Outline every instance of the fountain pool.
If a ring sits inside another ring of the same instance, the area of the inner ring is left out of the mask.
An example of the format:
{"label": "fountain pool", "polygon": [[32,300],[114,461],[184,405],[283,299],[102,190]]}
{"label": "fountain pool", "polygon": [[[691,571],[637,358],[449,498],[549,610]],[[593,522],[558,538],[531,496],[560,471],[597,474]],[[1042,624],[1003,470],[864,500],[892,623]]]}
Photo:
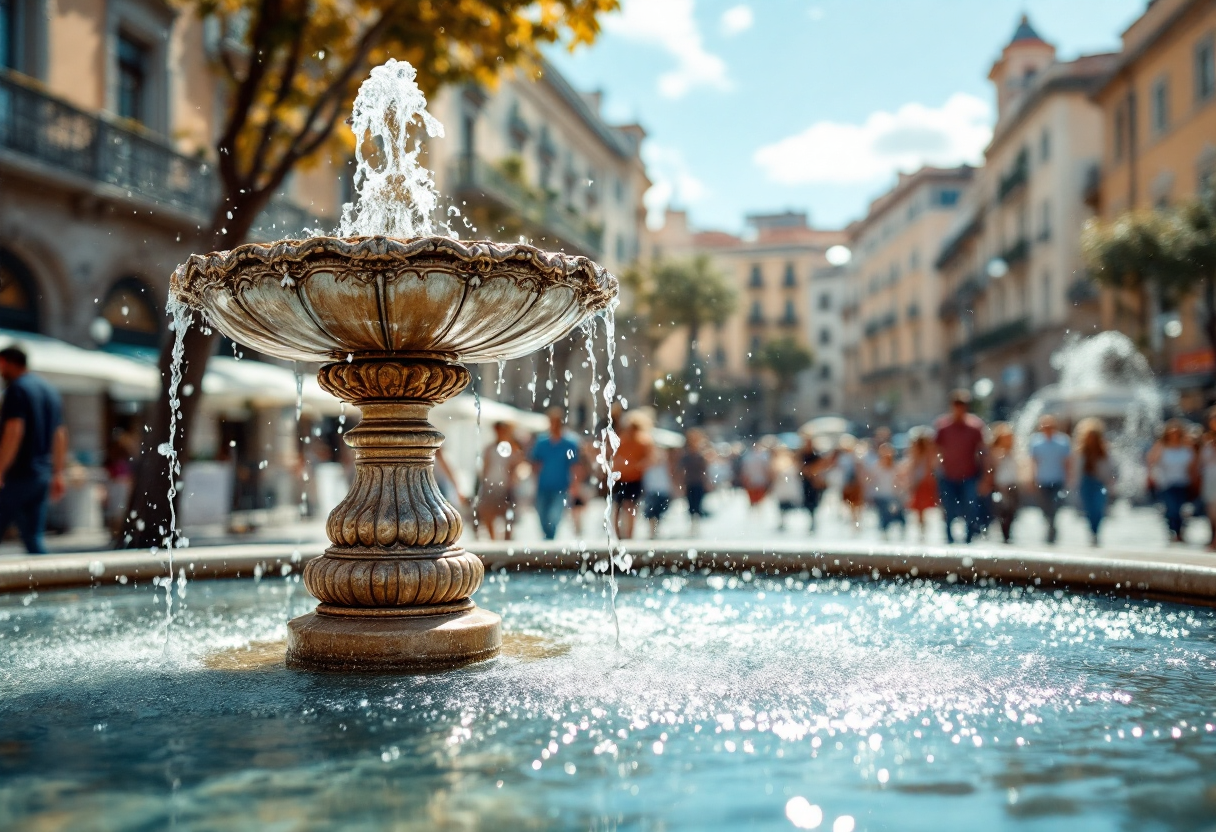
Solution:
{"label": "fountain pool", "polygon": [[315,605],[296,578],[191,583],[166,638],[163,599],[151,588],[116,587],[0,596],[0,827],[119,829],[543,829],[1207,829],[1216,813],[1216,616],[1211,609],[1032,589],[949,586],[925,581],[884,582],[674,574],[622,578],[617,602],[624,646],[616,648],[603,578],[572,572],[488,575],[481,594],[504,614],[504,652],[496,661],[429,675],[305,674],[284,668],[285,622]]}

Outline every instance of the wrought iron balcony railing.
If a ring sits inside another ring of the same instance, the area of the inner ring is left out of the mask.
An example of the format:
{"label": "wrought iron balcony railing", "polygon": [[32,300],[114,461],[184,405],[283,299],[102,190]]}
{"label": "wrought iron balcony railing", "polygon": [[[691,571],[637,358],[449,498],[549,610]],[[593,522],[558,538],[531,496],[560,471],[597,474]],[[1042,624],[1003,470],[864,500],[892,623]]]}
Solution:
{"label": "wrought iron balcony railing", "polygon": [[603,230],[579,219],[540,192],[480,158],[466,158],[457,161],[451,168],[451,191],[478,195],[492,200],[534,228],[550,233],[582,252],[594,257],[602,252]]}
{"label": "wrought iron balcony railing", "polygon": [[185,157],[152,138],[88,113],[24,83],[11,73],[0,72],[0,148],[42,163],[51,168],[121,189],[134,196],[196,216],[205,216],[216,201],[215,179],[206,161]]}

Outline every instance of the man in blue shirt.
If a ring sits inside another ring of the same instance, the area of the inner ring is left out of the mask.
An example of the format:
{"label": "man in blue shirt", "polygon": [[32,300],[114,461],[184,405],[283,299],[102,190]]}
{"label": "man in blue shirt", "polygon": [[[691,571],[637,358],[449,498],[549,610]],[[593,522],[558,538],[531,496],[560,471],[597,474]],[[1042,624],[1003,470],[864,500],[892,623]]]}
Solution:
{"label": "man in blue shirt", "polygon": [[530,459],[538,468],[535,501],[545,539],[554,539],[568,501],[573,471],[579,456],[579,446],[576,440],[564,431],[564,415],[561,408],[552,408],[548,411],[549,431],[537,439],[530,454]]}
{"label": "man in blue shirt", "polygon": [[37,554],[46,553],[43,539],[49,502],[62,496],[64,491],[63,470],[67,448],[67,434],[62,422],[62,407],[59,395],[46,381],[28,372],[26,354],[16,346],[0,350],[0,376],[7,384],[0,412],[0,537],[15,523],[28,552]]}
{"label": "man in blue shirt", "polygon": [[1047,543],[1056,542],[1056,515],[1065,498],[1067,484],[1071,479],[1071,445],[1067,436],[1058,431],[1055,417],[1046,414],[1040,419],[1038,432],[1031,438],[1029,450],[1033,468],[1034,483],[1039,493],[1042,509],[1048,525]]}

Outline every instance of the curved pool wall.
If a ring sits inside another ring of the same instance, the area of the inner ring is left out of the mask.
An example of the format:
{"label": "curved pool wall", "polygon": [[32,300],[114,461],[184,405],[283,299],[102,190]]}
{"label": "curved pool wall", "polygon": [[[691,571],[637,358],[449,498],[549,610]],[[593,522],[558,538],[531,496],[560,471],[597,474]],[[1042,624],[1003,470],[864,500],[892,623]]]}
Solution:
{"label": "curved pool wall", "polygon": [[[810,577],[868,577],[875,580],[916,578],[981,585],[1022,585],[1105,592],[1205,604],[1216,604],[1216,555],[1182,549],[1150,553],[1109,550],[1045,550],[990,546],[935,546],[838,542],[752,546],[744,543],[712,543],[704,540],[633,541],[627,546],[633,572],[644,576],[659,571],[751,572],[762,575],[806,574]],[[169,575],[169,560],[165,553],[123,551],[0,558],[0,593],[146,582]],[[243,544],[175,550],[174,573],[192,580],[290,575],[323,551],[319,543],[311,546],[286,544]],[[607,570],[607,546],[472,542],[468,548],[480,556],[488,571]]]}
{"label": "curved pool wall", "polygon": [[649,577],[621,577],[616,603],[622,641],[616,645],[606,580],[592,571],[495,571],[488,575],[481,602],[502,612],[506,631],[503,655],[495,661],[430,675],[300,673],[283,666],[285,621],[313,607],[297,575],[187,584],[167,622],[163,590],[146,582],[0,595],[0,829],[105,829],[604,830],[1007,830],[1209,830],[1216,805],[1216,609],[1027,586],[842,577],[807,581],[798,574],[701,574],[650,566]]}

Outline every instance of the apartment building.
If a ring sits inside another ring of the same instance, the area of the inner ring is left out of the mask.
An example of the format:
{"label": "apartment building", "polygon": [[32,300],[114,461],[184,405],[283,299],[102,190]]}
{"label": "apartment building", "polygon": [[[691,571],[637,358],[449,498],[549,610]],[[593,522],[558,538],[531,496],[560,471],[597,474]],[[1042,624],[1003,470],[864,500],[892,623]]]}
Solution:
{"label": "apartment building", "polygon": [[977,171],[936,260],[944,296],[937,312],[942,325],[948,384],[970,385],[983,378],[992,381],[991,411],[1003,417],[1054,376],[1049,358],[1069,334],[1093,332],[1100,324],[1096,297],[1081,258],[1079,239],[1084,222],[1094,213],[1090,203],[1103,144],[1103,113],[1090,97],[1116,65],[1117,56],[1110,54],[1084,56],[1072,61],[1058,61],[1055,47],[1041,38],[1025,17],[988,75],[997,91],[998,118],[982,169]]}
{"label": "apartment building", "polygon": [[940,278],[934,264],[941,242],[954,220],[974,172],[971,167],[943,168],[925,167],[912,174],[900,174],[896,186],[872,202],[865,218],[850,227],[852,257],[849,268],[851,339],[846,347],[848,415],[860,424],[883,423],[903,429],[929,421],[943,409],[948,382],[937,314],[941,300]]}
{"label": "apartment building", "polygon": [[[1101,217],[1111,220],[1125,210],[1165,206],[1211,191],[1216,184],[1216,5],[1208,0],[1157,0],[1122,34],[1123,48],[1116,65],[1094,95],[1106,126],[1100,184],[1094,196]],[[1203,311],[1197,302],[1186,302],[1176,318],[1182,329],[1165,334],[1159,310],[1148,310],[1154,321],[1150,332],[1143,333],[1145,317],[1140,298],[1129,293],[1104,292],[1102,298],[1102,326],[1143,335],[1175,389],[1195,391],[1210,382],[1216,361],[1201,328]]]}
{"label": "apartment building", "polygon": [[[746,216],[747,232],[743,237],[719,231],[692,231],[683,212],[668,211],[663,228],[650,234],[648,256],[654,259],[708,254],[714,264],[734,285],[738,299],[737,311],[725,324],[699,335],[700,358],[712,384],[741,391],[756,403],[767,394],[763,373],[751,360],[765,344],[789,338],[813,354],[813,366],[802,374],[785,402],[766,402],[766,407],[739,407],[741,413],[726,420],[745,432],[791,428],[812,416],[838,412],[843,406],[844,373],[840,311],[844,298],[844,271],[827,263],[826,250],[847,241],[844,231],[812,228],[806,213],[793,211]],[[676,331],[657,351],[657,366],[668,373],[686,366],[687,334]]]}
{"label": "apartment building", "polygon": [[[462,213],[464,219],[449,219],[460,236],[512,241],[523,239],[543,248],[588,256],[617,275],[637,258],[645,219],[643,196],[650,185],[639,153],[645,130],[637,124],[611,125],[601,115],[599,93],[577,93],[554,67],[544,62],[535,77],[520,69],[506,76],[494,91],[472,85],[443,89],[427,107],[446,127],[446,139],[429,142],[425,162],[435,173],[437,187]],[[496,369],[482,368],[478,384],[483,394],[525,409],[569,402],[572,425],[590,430],[597,404],[593,399],[583,335],[577,332],[554,347],[552,367],[547,352],[511,362],[504,369],[500,388]],[[627,396],[637,387],[639,366],[617,368],[617,385]],[[546,385],[551,375],[555,378],[553,391]],[[598,347],[603,352],[603,326]]]}

